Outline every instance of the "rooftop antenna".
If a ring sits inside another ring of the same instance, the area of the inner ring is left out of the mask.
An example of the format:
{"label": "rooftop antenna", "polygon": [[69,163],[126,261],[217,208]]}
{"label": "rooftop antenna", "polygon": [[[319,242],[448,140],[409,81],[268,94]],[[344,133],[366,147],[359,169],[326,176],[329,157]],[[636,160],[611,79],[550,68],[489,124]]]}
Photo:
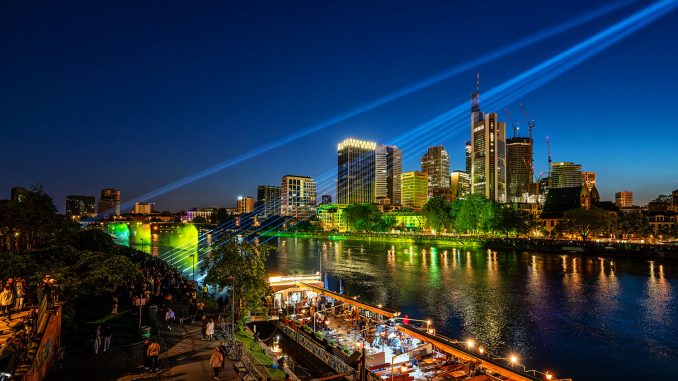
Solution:
{"label": "rooftop antenna", "polygon": [[508,119],[512,126],[513,127],[514,135],[513,137],[516,138],[517,136],[517,132],[519,129],[518,123],[514,122],[514,121],[511,116],[510,112],[508,108],[505,108],[504,110],[508,118]]}

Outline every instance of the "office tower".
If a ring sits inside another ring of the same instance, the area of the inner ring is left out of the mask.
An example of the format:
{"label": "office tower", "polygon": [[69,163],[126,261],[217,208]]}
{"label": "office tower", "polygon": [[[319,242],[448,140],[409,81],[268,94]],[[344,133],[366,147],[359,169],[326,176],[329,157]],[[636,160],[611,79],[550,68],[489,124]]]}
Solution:
{"label": "office tower", "polygon": [[472,158],[471,160],[472,154],[472,148],[471,141],[466,141],[465,144],[465,170],[467,174],[471,175],[472,167]]}
{"label": "office tower", "polygon": [[400,149],[394,146],[378,145],[375,154],[375,158],[376,178],[375,176],[376,190],[375,199],[388,199],[392,205],[400,205],[401,201],[401,191],[402,157],[402,153]]}
{"label": "office tower", "polygon": [[500,202],[506,202],[507,198],[506,177],[506,127],[504,122],[499,122],[497,113],[491,113],[483,114],[480,109],[479,100],[480,91],[478,81],[477,90],[471,95],[471,193],[484,195],[488,199]]}
{"label": "office tower", "polygon": [[311,177],[303,176],[286,175],[282,177],[281,186],[281,201],[280,212],[282,216],[290,216],[300,218],[304,218],[310,216],[314,211],[316,204],[316,184]]}
{"label": "office tower", "polygon": [[261,185],[257,187],[257,201],[255,208],[259,217],[266,218],[271,216],[280,214],[280,196],[281,192],[279,186],[267,185]]}
{"label": "office tower", "polygon": [[252,196],[248,196],[244,197],[240,196],[237,200],[236,207],[237,213],[240,214],[252,213],[254,209],[254,199]]}
{"label": "office tower", "polygon": [[582,184],[586,186],[590,190],[594,187],[596,187],[596,172],[592,172],[590,171],[588,172],[582,172]]}
{"label": "office tower", "polygon": [[464,171],[456,170],[451,173],[450,177],[450,181],[451,185],[450,190],[451,197],[454,199],[463,198],[470,194],[470,175]]}
{"label": "office tower", "polygon": [[133,210],[133,214],[149,214],[153,213],[153,203],[144,203],[136,202]]}
{"label": "office tower", "polygon": [[524,194],[529,192],[529,187],[532,181],[531,165],[532,161],[532,150],[533,146],[532,139],[527,137],[515,137],[507,139],[506,147],[507,165],[507,193],[508,201],[513,202],[522,202]]}
{"label": "office tower", "polygon": [[331,204],[332,202],[332,196],[328,194],[326,194],[321,196],[321,204]]}
{"label": "office tower", "polygon": [[341,204],[360,203],[375,203],[376,187],[375,181],[376,173],[375,163],[376,159],[376,142],[363,141],[351,138],[348,138],[338,144],[337,203]]}
{"label": "office tower", "polygon": [[73,216],[92,215],[96,214],[96,206],[95,197],[91,196],[71,195],[66,196],[66,214]]}
{"label": "office tower", "polygon": [[401,193],[402,201],[402,206],[406,208],[410,208],[414,210],[420,210],[426,203],[428,199],[428,175],[423,172],[412,171],[403,173],[401,184],[402,189]]}
{"label": "office tower", "polygon": [[582,186],[582,178],[581,165],[570,162],[557,162],[552,164],[551,171],[550,188],[557,188],[580,187]]}
{"label": "office tower", "polygon": [[101,191],[101,195],[100,199],[98,203],[98,214],[111,214],[120,215],[120,190],[112,188],[106,188]]}
{"label": "office tower", "polygon": [[621,192],[616,192],[615,195],[615,205],[620,208],[629,208],[633,206],[633,192],[629,191],[623,191]]}
{"label": "office tower", "polygon": [[450,160],[448,154],[442,145],[430,147],[421,159],[421,164],[422,172],[427,174],[428,178],[428,196],[445,197],[449,195],[450,187]]}
{"label": "office tower", "polygon": [[16,202],[20,202],[25,201],[26,198],[30,191],[28,189],[21,187],[15,187],[11,188],[11,201]]}

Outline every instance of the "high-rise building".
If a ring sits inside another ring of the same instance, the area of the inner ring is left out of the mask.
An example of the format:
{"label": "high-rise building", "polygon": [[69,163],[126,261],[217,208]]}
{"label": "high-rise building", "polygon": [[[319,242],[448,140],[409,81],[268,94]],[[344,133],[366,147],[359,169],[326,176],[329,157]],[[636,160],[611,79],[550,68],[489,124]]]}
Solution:
{"label": "high-rise building", "polygon": [[402,198],[402,207],[409,208],[416,210],[420,210],[426,203],[428,199],[428,175],[423,172],[412,171],[403,173],[401,184],[402,190],[401,194]]}
{"label": "high-rise building", "polygon": [[582,172],[582,185],[585,185],[590,190],[594,187],[596,187],[596,172],[593,172],[589,171],[587,172]]}
{"label": "high-rise building", "polygon": [[248,196],[244,197],[241,196],[237,198],[236,209],[238,214],[243,214],[252,213],[254,209],[254,199],[252,196]]}
{"label": "high-rise building", "polygon": [[467,174],[471,175],[472,169],[472,148],[471,141],[466,141],[465,144],[465,170]]}
{"label": "high-rise building", "polygon": [[331,204],[332,202],[332,196],[328,194],[326,194],[321,196],[321,204]]}
{"label": "high-rise building", "polygon": [[376,175],[375,179],[376,187],[375,199],[389,199],[391,204],[396,205],[400,205],[401,201],[401,191],[402,157],[402,153],[400,149],[394,146],[378,145],[375,154],[375,163]]}
{"label": "high-rise building", "polygon": [[449,195],[450,187],[450,160],[448,154],[442,145],[430,147],[421,159],[421,164],[422,172],[427,174],[428,178],[428,195],[431,197],[435,196],[440,197],[445,197]]}
{"label": "high-rise building", "polygon": [[133,211],[134,214],[149,214],[153,213],[153,203],[144,203],[136,202]]}
{"label": "high-rise building", "polygon": [[91,196],[73,195],[68,195],[66,198],[66,214],[73,216],[92,215],[96,214],[96,206],[95,197]]}
{"label": "high-rise building", "polygon": [[533,143],[531,138],[527,137],[516,137],[507,139],[506,145],[507,155],[507,193],[508,201],[513,202],[523,202],[523,195],[529,192],[529,187],[532,181],[531,165],[532,161],[532,153]]}
{"label": "high-rise building", "polygon": [[629,191],[623,191],[621,192],[616,192],[615,195],[615,205],[620,208],[629,208],[633,206],[633,192]]}
{"label": "high-rise building", "polygon": [[255,207],[258,216],[264,218],[271,216],[280,214],[280,198],[281,192],[279,186],[267,185],[261,185],[257,187],[257,201]]}
{"label": "high-rise building", "polygon": [[500,202],[506,202],[507,198],[506,175],[506,128],[505,123],[499,121],[497,113],[491,113],[483,114],[480,109],[479,100],[479,83],[476,90],[471,97],[471,193],[484,195],[488,199]]}
{"label": "high-rise building", "polygon": [[106,188],[101,191],[101,195],[100,199],[98,203],[98,214],[111,214],[120,215],[121,198],[120,197],[120,190],[112,188]]}
{"label": "high-rise building", "polygon": [[303,176],[286,175],[282,177],[281,186],[281,205],[280,214],[283,216],[291,216],[299,218],[304,218],[310,216],[314,211],[316,204],[316,184],[311,177]]}
{"label": "high-rise building", "polygon": [[451,173],[450,177],[450,181],[451,185],[450,190],[451,197],[454,199],[460,198],[464,198],[470,194],[470,175],[464,171],[456,170]]}
{"label": "high-rise building", "polygon": [[376,195],[376,183],[375,179],[376,175],[376,143],[350,138],[348,138],[338,144],[337,203],[341,204],[360,203],[374,203]]}
{"label": "high-rise building", "polygon": [[558,162],[552,163],[551,170],[550,188],[557,188],[582,187],[582,178],[581,165],[570,162]]}

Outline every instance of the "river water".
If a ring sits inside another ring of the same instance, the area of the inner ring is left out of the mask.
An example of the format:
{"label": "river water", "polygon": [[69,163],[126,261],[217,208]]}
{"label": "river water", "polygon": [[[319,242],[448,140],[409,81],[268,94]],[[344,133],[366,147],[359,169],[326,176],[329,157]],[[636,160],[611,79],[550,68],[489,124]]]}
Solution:
{"label": "river water", "polygon": [[[276,243],[278,249],[267,260],[267,269],[273,274],[304,274],[316,272],[321,268],[328,287],[374,304],[381,304],[418,319],[431,319],[438,332],[446,336],[464,339],[472,338],[500,358],[514,353],[528,369],[549,370],[558,377],[572,377],[575,381],[598,380],[678,380],[678,263],[670,261],[627,259],[506,250],[466,249],[427,244],[391,243],[380,241],[335,241],[320,239],[279,238]],[[145,251],[159,255],[183,270],[188,277],[193,276],[193,264],[199,262],[204,249],[197,251],[197,245],[179,250],[165,247],[140,247]],[[202,277],[197,269],[195,275],[198,280]]]}

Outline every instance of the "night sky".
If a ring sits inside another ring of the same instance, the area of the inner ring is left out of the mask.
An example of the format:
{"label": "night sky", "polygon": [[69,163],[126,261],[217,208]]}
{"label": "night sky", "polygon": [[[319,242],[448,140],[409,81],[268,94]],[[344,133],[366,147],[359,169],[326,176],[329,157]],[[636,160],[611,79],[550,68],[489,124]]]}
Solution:
{"label": "night sky", "polygon": [[[591,1],[544,2],[470,1],[393,2],[312,1],[168,2],[53,2],[7,1],[0,3],[0,118],[1,134],[0,198],[9,198],[10,187],[41,183],[63,212],[66,194],[98,195],[101,187],[121,188],[123,202],[332,118],[439,73],[591,11]],[[425,121],[467,102],[475,86],[476,71],[481,72],[481,109],[497,112],[504,121],[503,107],[509,107],[515,120],[527,127],[518,103],[524,102],[535,121],[535,165],[538,173],[547,169],[545,136],[550,136],[553,161],[573,161],[598,174],[598,188],[603,199],[613,199],[615,191],[633,190],[636,203],[643,204],[657,195],[678,189],[678,124],[674,115],[678,107],[678,12],[671,13],[524,96],[492,109],[484,107],[482,93],[641,9],[652,2],[635,2],[567,31],[349,119],[147,201],[156,202],[159,210],[234,205],[237,195],[256,195],[257,184],[278,184],[284,174],[311,175],[336,174],[336,143],[350,136],[388,144]],[[417,170],[426,145],[443,144],[451,155],[452,169],[464,169],[464,141],[470,139],[470,118],[436,129],[436,134],[403,144],[404,170]]]}

